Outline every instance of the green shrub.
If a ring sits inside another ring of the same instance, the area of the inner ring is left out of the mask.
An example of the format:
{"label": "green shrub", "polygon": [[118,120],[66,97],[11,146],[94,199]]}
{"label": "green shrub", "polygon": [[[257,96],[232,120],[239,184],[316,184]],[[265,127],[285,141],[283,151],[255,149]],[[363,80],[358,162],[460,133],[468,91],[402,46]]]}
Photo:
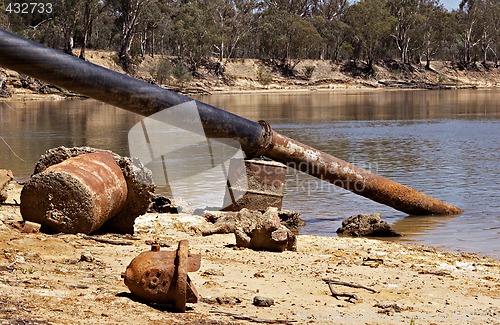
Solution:
{"label": "green shrub", "polygon": [[182,83],[191,81],[193,78],[193,76],[191,72],[187,66],[182,63],[177,63],[173,68],[173,74],[176,79]]}
{"label": "green shrub", "polygon": [[159,62],[157,66],[152,70],[154,70],[152,74],[153,78],[160,84],[162,84],[172,76],[173,72],[173,67],[169,59],[163,59],[163,60]]}
{"label": "green shrub", "polygon": [[314,66],[306,66],[303,68],[303,72],[305,76],[308,80],[311,79],[312,76],[314,72],[316,67]]}
{"label": "green shrub", "polygon": [[446,80],[447,82],[447,77],[445,75],[441,74],[439,74],[438,79],[438,83],[441,84],[445,82]]}
{"label": "green shrub", "polygon": [[269,85],[272,81],[272,75],[267,72],[264,68],[265,67],[259,67],[258,74],[258,81],[263,85]]}

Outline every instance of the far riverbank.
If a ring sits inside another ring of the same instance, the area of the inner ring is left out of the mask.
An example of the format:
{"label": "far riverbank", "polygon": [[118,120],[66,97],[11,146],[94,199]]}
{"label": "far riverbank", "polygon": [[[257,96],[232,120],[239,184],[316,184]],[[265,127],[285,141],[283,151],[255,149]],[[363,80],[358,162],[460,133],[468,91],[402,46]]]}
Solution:
{"label": "far riverbank", "polygon": [[[159,56],[154,58],[144,57],[138,65],[133,76],[177,92],[194,94],[268,92],[288,92],[369,90],[392,89],[469,89],[496,88],[500,87],[500,68],[492,63],[485,67],[478,63],[473,69],[460,70],[450,62],[432,61],[429,70],[422,65],[401,66],[395,61],[385,62],[375,65],[373,71],[366,72],[366,66],[361,63],[346,62],[336,63],[325,60],[303,60],[296,64],[293,76],[286,76],[274,65],[256,59],[235,59],[225,62],[223,74],[216,75],[213,71],[206,67],[199,68],[194,77],[190,75],[176,78],[170,75],[159,81],[158,68],[166,58]],[[59,87],[52,86],[10,70],[0,68],[0,99],[15,100],[59,99],[66,98],[79,98],[78,94],[72,94]],[[90,62],[124,74],[124,71],[116,64],[115,53],[90,51],[88,58]]]}

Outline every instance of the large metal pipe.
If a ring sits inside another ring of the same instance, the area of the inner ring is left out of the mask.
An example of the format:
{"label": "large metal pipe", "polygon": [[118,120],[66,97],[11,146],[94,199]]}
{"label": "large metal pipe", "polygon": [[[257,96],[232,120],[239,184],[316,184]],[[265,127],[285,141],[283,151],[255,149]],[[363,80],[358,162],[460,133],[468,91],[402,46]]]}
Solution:
{"label": "large metal pipe", "polygon": [[384,204],[411,215],[450,214],[459,214],[463,212],[461,209],[406,186],[368,171],[318,150],[286,137],[276,132],[272,132],[272,142],[265,152],[266,156],[275,160],[285,162],[290,166],[338,186],[377,202]]}
{"label": "large metal pipe", "polygon": [[[228,138],[237,139],[248,158],[264,155],[373,200],[409,214],[419,215],[442,214],[460,214],[462,210],[398,183],[379,176],[277,133],[265,122],[257,123],[207,104],[197,101],[197,105],[205,133],[209,137]],[[150,84],[87,62],[4,31],[0,29],[0,65],[44,81],[136,113],[145,116],[149,116],[164,109],[193,100],[189,98]]]}
{"label": "large metal pipe", "polygon": [[[170,107],[193,100],[187,97],[148,83],[85,61],[78,58],[23,38],[0,29],[0,65],[16,71],[75,92],[144,116],[149,116]],[[197,107],[206,136],[218,138],[231,138],[239,141],[244,151],[250,156],[257,156],[261,154],[260,150],[265,142],[263,128],[257,123],[220,109],[202,102],[196,101]]]}

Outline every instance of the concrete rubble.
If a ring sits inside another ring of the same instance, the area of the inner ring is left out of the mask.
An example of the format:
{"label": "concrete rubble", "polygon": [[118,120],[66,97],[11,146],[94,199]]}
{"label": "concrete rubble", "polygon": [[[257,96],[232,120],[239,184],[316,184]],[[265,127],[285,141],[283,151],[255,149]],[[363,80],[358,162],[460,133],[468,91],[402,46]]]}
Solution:
{"label": "concrete rubble", "polygon": [[4,202],[8,199],[8,195],[7,190],[9,184],[13,179],[13,175],[11,170],[1,169],[0,170],[0,202]]}
{"label": "concrete rubble", "polygon": [[381,219],[381,216],[378,212],[373,214],[360,214],[352,216],[342,222],[342,226],[336,231],[339,236],[352,236],[356,237],[363,236],[386,237],[393,237],[402,236],[398,232],[394,231],[389,224],[385,221]]}
{"label": "concrete rubble", "polygon": [[242,209],[239,213],[241,222],[235,229],[236,246],[250,248],[256,250],[265,250],[281,252],[287,250],[296,251],[297,247],[297,241],[295,235],[287,228],[281,224],[276,208],[268,208],[264,213]]}

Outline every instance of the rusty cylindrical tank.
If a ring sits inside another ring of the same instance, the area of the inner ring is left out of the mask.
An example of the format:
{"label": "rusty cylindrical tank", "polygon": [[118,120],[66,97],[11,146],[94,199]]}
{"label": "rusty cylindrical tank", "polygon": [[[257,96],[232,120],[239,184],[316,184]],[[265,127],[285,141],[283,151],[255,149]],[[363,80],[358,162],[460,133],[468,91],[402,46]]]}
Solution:
{"label": "rusty cylindrical tank", "polygon": [[201,261],[201,255],[197,254],[189,254],[188,240],[180,240],[177,251],[160,251],[160,246],[153,244],[150,251],[143,252],[136,256],[127,267],[122,276],[126,285],[135,296],[147,302],[162,303],[172,303],[176,311],[183,312],[186,310],[186,303],[196,303],[198,298],[198,294],[187,273],[199,270]]}
{"label": "rusty cylindrical tank", "polygon": [[53,231],[67,233],[90,233],[98,229],[108,220],[122,210],[126,201],[128,192],[126,181],[120,168],[116,163],[112,154],[108,152],[95,152],[72,157],[58,164],[49,167],[42,172],[32,176],[29,181],[25,184],[21,193],[21,213],[24,220],[35,222],[40,224],[45,228]]}

